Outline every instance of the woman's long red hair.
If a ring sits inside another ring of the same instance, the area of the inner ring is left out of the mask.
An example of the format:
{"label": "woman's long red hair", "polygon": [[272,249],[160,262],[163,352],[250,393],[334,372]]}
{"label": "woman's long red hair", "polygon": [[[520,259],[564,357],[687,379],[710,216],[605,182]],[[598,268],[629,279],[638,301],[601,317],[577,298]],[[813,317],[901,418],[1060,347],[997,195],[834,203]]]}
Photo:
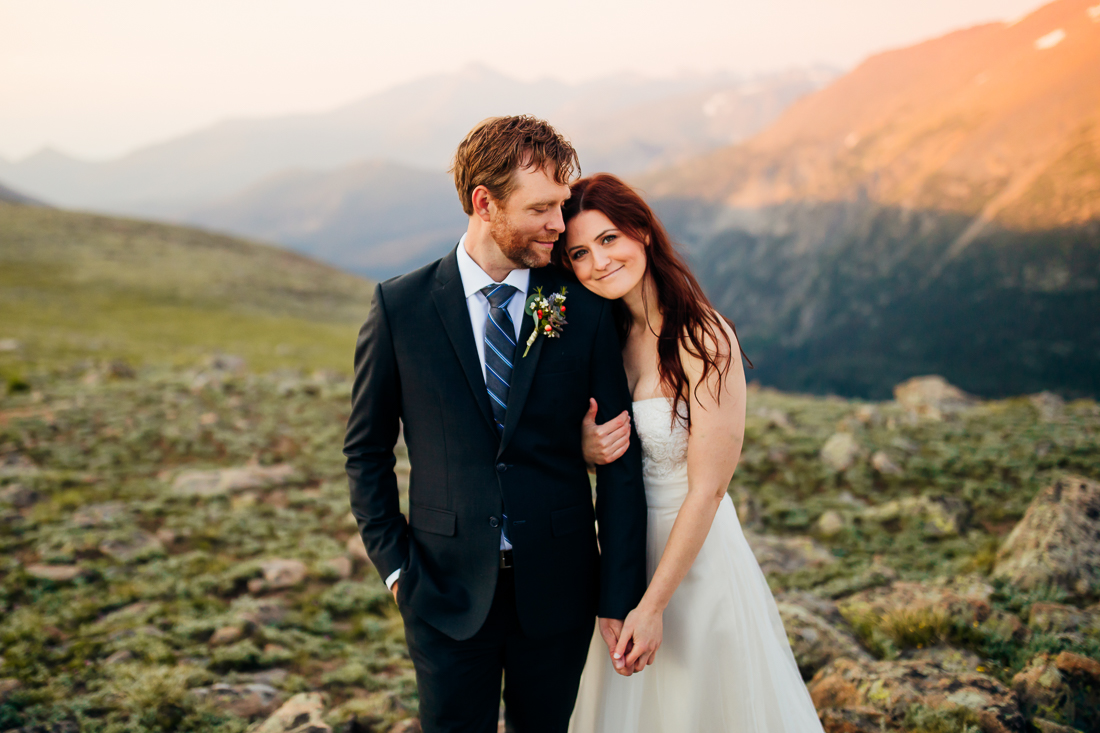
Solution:
{"label": "woman's long red hair", "polygon": [[[700,384],[705,383],[712,370],[718,374],[718,388],[714,395],[717,400],[721,393],[721,380],[725,378],[733,359],[721,355],[732,354],[732,345],[720,319],[728,323],[736,336],[736,329],[732,321],[715,310],[655,214],[636,191],[615,176],[608,174],[597,174],[575,181],[571,187],[572,194],[563,207],[563,216],[566,223],[583,211],[594,210],[601,212],[619,229],[639,242],[650,240],[646,248],[648,274],[652,276],[663,321],[658,336],[658,368],[662,386],[674,399],[674,412],[690,430],[691,418],[688,398],[689,382],[681,357],[680,347],[703,362]],[[631,327],[631,321],[623,305],[614,309],[620,335],[624,340]],[[565,254],[566,240],[562,237],[553,251],[553,263],[569,269]],[[738,344],[738,349],[751,369],[752,365]],[[679,410],[682,401],[686,410]]]}

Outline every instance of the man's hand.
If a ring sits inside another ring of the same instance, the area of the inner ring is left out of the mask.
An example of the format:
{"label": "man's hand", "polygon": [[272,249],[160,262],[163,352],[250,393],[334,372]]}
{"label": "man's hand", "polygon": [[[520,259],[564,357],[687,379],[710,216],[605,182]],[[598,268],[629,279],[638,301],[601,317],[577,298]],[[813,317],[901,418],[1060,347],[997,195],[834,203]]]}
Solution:
{"label": "man's hand", "polygon": [[615,650],[623,625],[623,621],[618,619],[602,618],[598,618],[598,626],[601,636],[607,645],[610,654]]}
{"label": "man's hand", "polygon": [[606,465],[616,460],[624,454],[629,446],[631,430],[629,413],[625,410],[618,416],[601,425],[596,425],[597,401],[590,397],[590,407],[582,422],[582,449],[586,463],[590,465]]}
{"label": "man's hand", "polygon": [[391,589],[395,602],[397,602],[397,594],[399,585],[399,581],[395,581]]}

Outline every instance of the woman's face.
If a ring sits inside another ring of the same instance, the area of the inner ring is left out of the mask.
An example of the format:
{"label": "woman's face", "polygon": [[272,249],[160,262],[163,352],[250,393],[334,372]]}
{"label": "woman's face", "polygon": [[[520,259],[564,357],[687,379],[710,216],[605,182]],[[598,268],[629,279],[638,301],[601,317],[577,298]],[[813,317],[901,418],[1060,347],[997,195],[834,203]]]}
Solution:
{"label": "woman's face", "polygon": [[642,281],[646,268],[646,247],[644,243],[632,238],[618,228],[601,211],[587,209],[570,220],[566,227],[566,244],[565,257],[582,286],[607,299],[618,299],[630,292]]}

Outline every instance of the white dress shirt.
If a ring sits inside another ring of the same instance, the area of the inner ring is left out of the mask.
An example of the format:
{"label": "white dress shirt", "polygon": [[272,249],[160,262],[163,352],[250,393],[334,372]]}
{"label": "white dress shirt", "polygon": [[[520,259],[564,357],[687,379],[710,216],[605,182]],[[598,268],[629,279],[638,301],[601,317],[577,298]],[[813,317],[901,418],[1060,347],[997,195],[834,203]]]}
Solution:
{"label": "white dress shirt", "polygon": [[[484,334],[488,319],[489,303],[481,289],[489,285],[497,284],[472,258],[466,250],[464,244],[466,237],[464,233],[457,247],[457,264],[467,305],[478,356],[482,368],[483,378],[487,378],[485,355]],[[513,323],[517,348],[521,346],[518,342],[530,280],[530,269],[518,269],[511,271],[501,283],[513,286],[518,290],[509,303],[507,309]],[[385,581],[390,589],[400,576],[400,570],[396,570]],[[501,532],[500,550],[513,549]]]}

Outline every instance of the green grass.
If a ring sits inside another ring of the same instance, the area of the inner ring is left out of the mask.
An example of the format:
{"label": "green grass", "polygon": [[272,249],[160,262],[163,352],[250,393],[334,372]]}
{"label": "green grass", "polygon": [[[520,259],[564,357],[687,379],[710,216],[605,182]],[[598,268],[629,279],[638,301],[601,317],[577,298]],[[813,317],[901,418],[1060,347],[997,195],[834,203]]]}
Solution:
{"label": "green grass", "polygon": [[372,285],[367,281],[283,250],[185,228],[0,203],[0,338],[15,338],[24,345],[18,352],[0,354],[0,369],[7,380],[24,378],[26,372],[68,364],[78,359],[124,360],[132,364],[197,364],[214,351],[241,355],[257,372],[290,367],[350,371],[355,332],[368,312]]}

